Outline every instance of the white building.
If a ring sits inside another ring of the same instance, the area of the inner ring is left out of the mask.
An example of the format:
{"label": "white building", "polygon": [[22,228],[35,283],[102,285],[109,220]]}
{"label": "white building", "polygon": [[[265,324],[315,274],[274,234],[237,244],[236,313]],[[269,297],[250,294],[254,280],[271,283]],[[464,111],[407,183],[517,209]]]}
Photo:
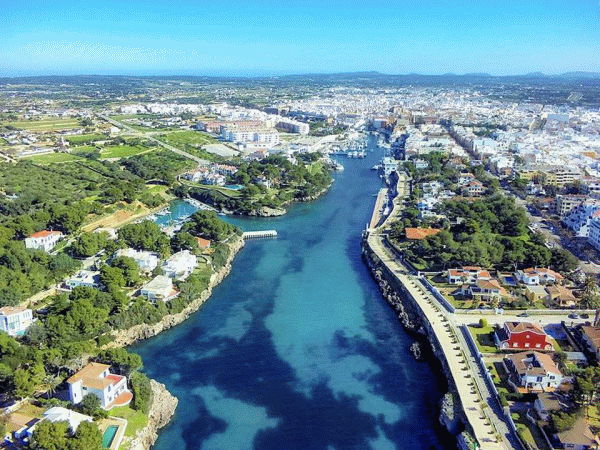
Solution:
{"label": "white building", "polygon": [[392,172],[397,171],[398,163],[394,158],[390,157],[384,157],[381,164],[385,177],[389,176]]}
{"label": "white building", "polygon": [[183,250],[173,255],[163,263],[162,268],[164,274],[171,278],[184,279],[198,266],[197,257],[188,250]]}
{"label": "white building", "polygon": [[176,297],[179,293],[173,285],[172,279],[170,277],[163,275],[159,275],[141,288],[140,294],[150,301],[155,302],[158,300],[166,302]]}
{"label": "white building", "polygon": [[588,242],[595,248],[600,251],[600,219],[595,218],[591,221],[589,225],[589,231]]}
{"label": "white building", "polygon": [[503,362],[507,371],[510,375],[509,379],[509,383],[515,387],[520,387],[535,391],[543,391],[548,388],[555,389],[559,387],[563,380],[563,376],[550,355],[534,351],[532,352],[523,352],[508,356],[504,358]]}
{"label": "white building", "polygon": [[41,249],[47,252],[51,250],[64,235],[59,231],[51,231],[43,230],[35,233],[25,239],[25,244],[26,248],[33,249]]}
{"label": "white building", "polygon": [[131,248],[125,249],[119,249],[115,254],[115,258],[120,257],[129,257],[135,260],[136,263],[142,271],[152,271],[158,266],[159,258],[158,254],[152,252],[144,251],[138,251]]}
{"label": "white building", "polygon": [[73,289],[80,286],[96,288],[100,287],[101,285],[99,278],[99,272],[97,271],[81,270],[76,274],[65,281],[65,285],[70,289]]}
{"label": "white building", "polygon": [[572,210],[563,220],[563,223],[574,232],[577,237],[589,237],[590,225],[593,220],[600,218],[600,201],[596,200],[588,200]]}
{"label": "white building", "polygon": [[301,135],[309,135],[309,126],[307,123],[301,122],[294,120],[282,118],[277,122],[277,127],[281,128],[288,132],[293,133],[297,133]]}
{"label": "white building", "polygon": [[1,330],[12,336],[21,335],[25,332],[28,327],[32,324],[33,320],[32,310],[20,307],[10,307],[6,307],[0,308],[0,330]]}
{"label": "white building", "polygon": [[129,404],[133,397],[132,393],[128,390],[126,377],[109,373],[109,365],[101,364],[92,362],[67,380],[69,387],[69,399],[74,404],[79,404],[86,395],[92,394],[98,396],[102,409],[109,410],[115,406],[123,406]]}

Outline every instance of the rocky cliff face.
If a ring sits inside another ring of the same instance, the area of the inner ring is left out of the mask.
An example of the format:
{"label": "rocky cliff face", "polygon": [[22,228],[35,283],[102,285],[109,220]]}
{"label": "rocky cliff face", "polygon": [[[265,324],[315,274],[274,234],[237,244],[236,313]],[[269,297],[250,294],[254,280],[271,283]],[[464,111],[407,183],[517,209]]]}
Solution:
{"label": "rocky cliff face", "polygon": [[148,425],[138,433],[131,441],[130,450],[148,450],[154,443],[158,436],[157,431],[169,423],[175,412],[178,403],[178,399],[176,398],[167,391],[164,384],[159,383],[154,380],[150,380],[153,394],[153,400],[149,415]]}
{"label": "rocky cliff face", "polygon": [[233,259],[237,253],[244,245],[244,240],[240,237],[230,244],[230,255],[224,267],[218,272],[212,275],[209,285],[201,294],[200,296],[188,304],[184,310],[177,314],[166,315],[157,323],[152,325],[148,324],[140,324],[126,330],[119,331],[114,341],[106,345],[105,348],[116,347],[122,347],[130,345],[137,341],[149,338],[155,336],[161,332],[179,324],[186,320],[192,314],[197,311],[200,307],[210,296],[214,287],[220,283],[230,272]]}

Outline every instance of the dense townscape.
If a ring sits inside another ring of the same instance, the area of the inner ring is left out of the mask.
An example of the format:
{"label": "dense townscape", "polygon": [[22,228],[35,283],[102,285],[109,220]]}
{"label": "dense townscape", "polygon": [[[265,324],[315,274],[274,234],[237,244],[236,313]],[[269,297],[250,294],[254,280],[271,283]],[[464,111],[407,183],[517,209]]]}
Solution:
{"label": "dense townscape", "polygon": [[[123,337],[138,327],[158,325],[195,310],[225,274],[245,238],[241,229],[222,219],[227,216],[283,216],[291,203],[313,201],[326,193],[347,158],[364,158],[371,139],[385,155],[375,169],[385,183],[364,236],[376,236],[400,274],[415,282],[424,298],[462,338],[450,337],[467,374],[479,380],[468,387],[486,407],[468,404],[447,360],[465,417],[458,442],[462,448],[597,448],[600,444],[600,291],[600,121],[598,81],[573,74],[562,78],[426,77],[388,77],[374,73],[335,76],[277,77],[261,79],[94,77],[0,79],[0,339],[1,433],[7,448],[56,449],[139,449],[139,438],[152,420],[153,384],[143,371],[143,360],[123,347],[137,340]],[[493,429],[485,443],[466,409],[475,407]],[[196,212],[169,220],[173,201],[187,202]],[[419,313],[436,329],[425,308]]]}

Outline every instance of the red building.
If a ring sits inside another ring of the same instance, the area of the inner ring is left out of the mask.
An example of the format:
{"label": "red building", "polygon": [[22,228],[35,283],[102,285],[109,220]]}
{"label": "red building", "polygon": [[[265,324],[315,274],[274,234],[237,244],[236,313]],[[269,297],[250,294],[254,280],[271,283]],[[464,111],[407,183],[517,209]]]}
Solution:
{"label": "red building", "polygon": [[503,327],[495,332],[495,336],[496,344],[500,350],[520,350],[533,349],[545,351],[553,350],[553,345],[549,337],[539,325],[528,322],[505,322]]}

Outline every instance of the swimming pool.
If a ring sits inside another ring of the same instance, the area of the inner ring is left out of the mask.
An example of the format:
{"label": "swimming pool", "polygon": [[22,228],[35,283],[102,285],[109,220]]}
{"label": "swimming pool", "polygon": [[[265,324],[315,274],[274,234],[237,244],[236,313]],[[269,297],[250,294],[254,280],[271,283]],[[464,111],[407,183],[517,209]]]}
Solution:
{"label": "swimming pool", "polygon": [[104,448],[109,448],[115,436],[119,426],[111,425],[107,427],[107,428],[103,435],[103,439],[102,446]]}

